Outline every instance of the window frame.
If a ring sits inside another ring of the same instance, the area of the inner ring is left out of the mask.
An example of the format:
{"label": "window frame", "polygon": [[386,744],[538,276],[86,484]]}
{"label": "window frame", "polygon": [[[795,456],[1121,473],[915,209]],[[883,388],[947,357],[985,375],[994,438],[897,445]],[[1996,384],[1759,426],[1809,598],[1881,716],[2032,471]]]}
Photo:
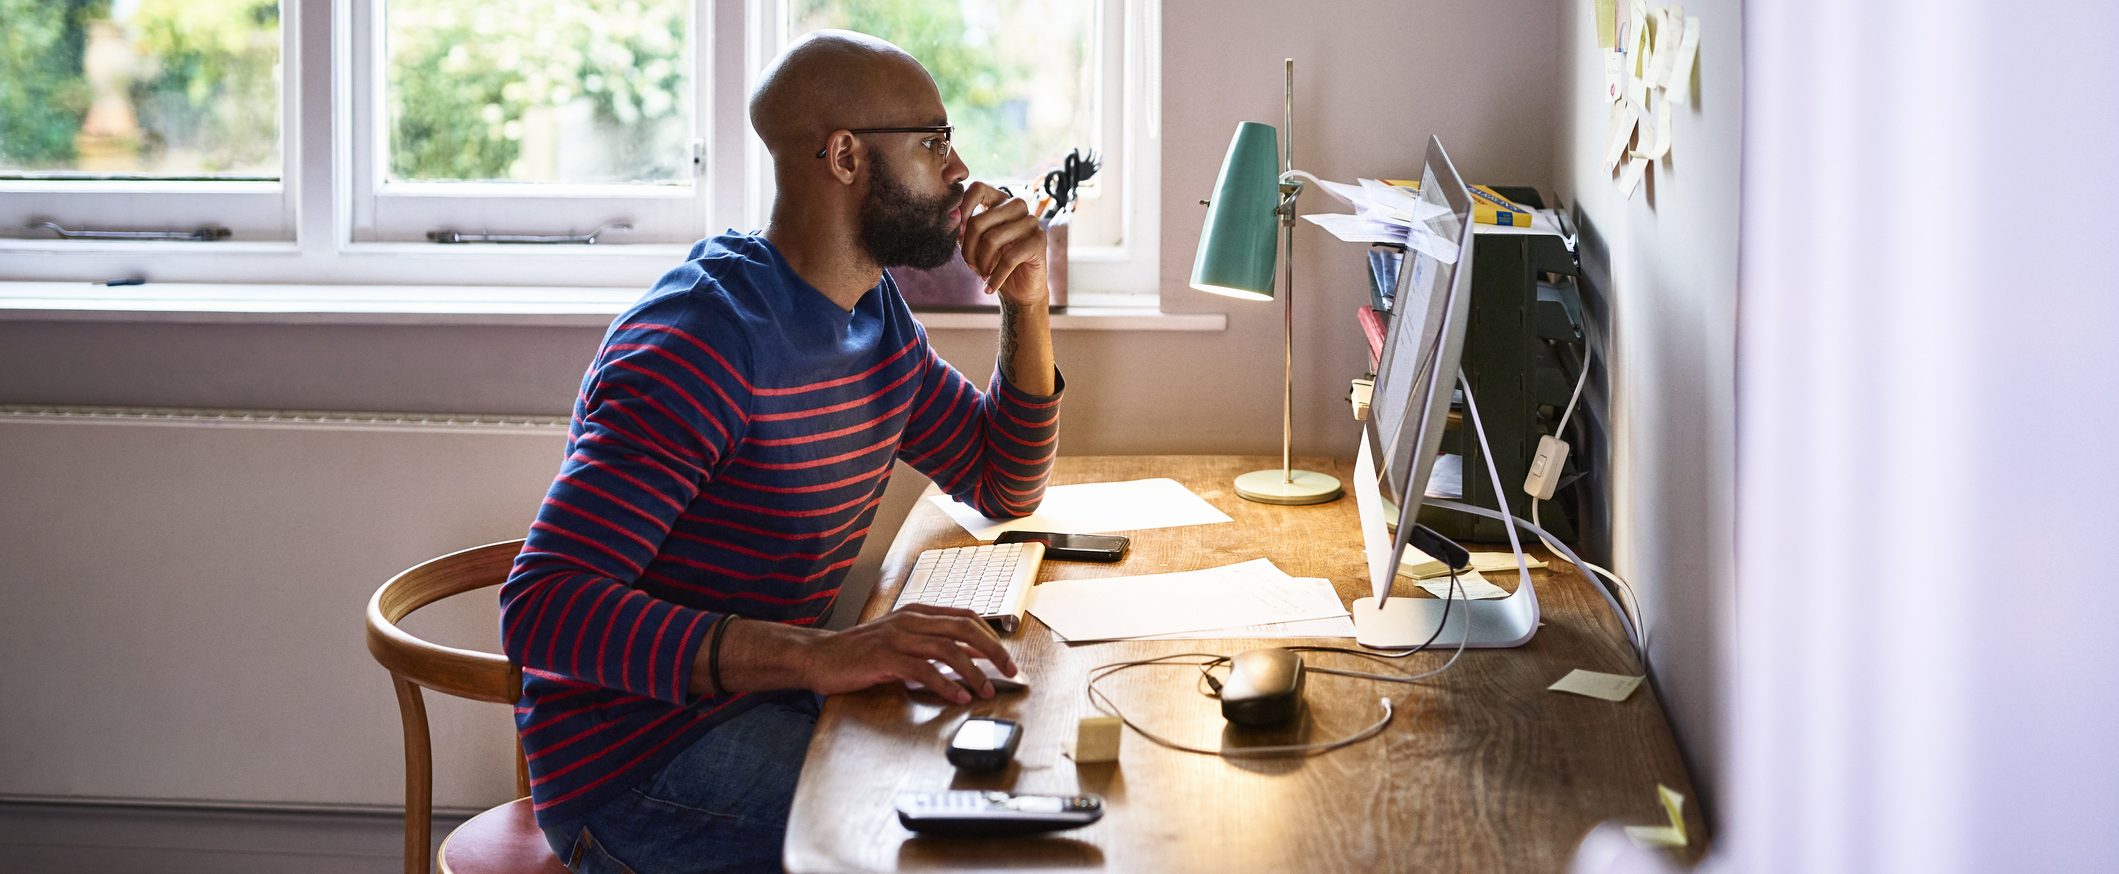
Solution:
{"label": "window frame", "polygon": [[[0,280],[91,281],[143,275],[156,283],[242,283],[300,285],[445,285],[541,288],[643,288],[680,261],[696,239],[632,242],[617,234],[594,246],[461,244],[374,238],[363,230],[355,162],[375,154],[355,147],[355,137],[380,133],[363,125],[355,71],[362,16],[373,34],[381,8],[379,1],[282,0],[282,177],[279,183],[140,183],[113,190],[106,183],[0,182]],[[1115,149],[1127,168],[1099,197],[1116,195],[1122,206],[1123,244],[1075,248],[1070,257],[1071,305],[1154,306],[1159,275],[1160,0],[1096,0],[1101,10],[1105,70],[1117,70],[1118,80],[1105,82],[1105,123],[1122,125]],[[704,175],[694,177],[700,237],[762,225],[770,205],[771,163],[749,129],[744,106],[761,68],[778,50],[779,0],[692,0],[698,140],[704,143]],[[229,226],[237,235],[221,242],[60,240],[18,231],[33,215],[107,228]],[[269,226],[217,203],[270,197]],[[493,232],[561,232],[569,229],[496,226]],[[217,204],[202,211],[195,204],[201,195],[214,196]]]}

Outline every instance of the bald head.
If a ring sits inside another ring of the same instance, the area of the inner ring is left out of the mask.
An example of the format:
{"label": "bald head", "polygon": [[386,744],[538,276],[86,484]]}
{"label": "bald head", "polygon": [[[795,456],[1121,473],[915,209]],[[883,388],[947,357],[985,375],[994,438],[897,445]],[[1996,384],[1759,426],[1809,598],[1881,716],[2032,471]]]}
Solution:
{"label": "bald head", "polygon": [[749,121],[779,165],[814,154],[833,130],[862,127],[939,124],[940,99],[932,79],[916,59],[887,41],[851,31],[825,30],[803,35],[768,66],[749,102]]}

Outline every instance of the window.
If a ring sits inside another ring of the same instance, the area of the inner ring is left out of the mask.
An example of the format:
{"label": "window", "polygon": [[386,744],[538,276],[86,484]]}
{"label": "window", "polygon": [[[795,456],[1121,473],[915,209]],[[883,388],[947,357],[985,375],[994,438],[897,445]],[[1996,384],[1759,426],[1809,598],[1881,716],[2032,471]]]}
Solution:
{"label": "window", "polygon": [[[933,71],[975,175],[1029,190],[1072,149],[1098,151],[1103,168],[1083,190],[1072,220],[1074,292],[1151,292],[1155,281],[1154,34],[1159,0],[530,0],[498,6],[481,0],[354,0],[332,4],[257,0],[0,0],[0,228],[0,279],[91,280],[138,273],[158,282],[642,287],[674,264],[691,242],[725,228],[762,224],[771,200],[769,161],[749,131],[744,105],[757,72],[793,35],[822,26],[850,27],[899,42]],[[67,230],[206,232],[220,240],[62,239],[45,221]],[[577,237],[594,245],[505,245],[491,236]]]}
{"label": "window", "polygon": [[[6,22],[0,48],[0,193],[6,196],[0,219],[22,230],[49,222],[69,231],[121,227],[192,233],[202,228],[223,230],[238,238],[282,239],[292,230],[287,166],[290,101],[282,100],[282,71],[293,26],[274,0],[0,0],[0,21]],[[49,237],[58,232],[38,226],[37,236]]]}
{"label": "window", "polygon": [[354,151],[351,173],[354,241],[423,241],[431,234],[587,234],[603,227],[598,243],[690,243],[704,234],[705,219],[701,86],[708,78],[700,67],[693,10],[687,0],[519,0],[500,8],[485,0],[379,0],[353,26],[353,55],[369,68],[352,86],[354,141],[374,148]]}

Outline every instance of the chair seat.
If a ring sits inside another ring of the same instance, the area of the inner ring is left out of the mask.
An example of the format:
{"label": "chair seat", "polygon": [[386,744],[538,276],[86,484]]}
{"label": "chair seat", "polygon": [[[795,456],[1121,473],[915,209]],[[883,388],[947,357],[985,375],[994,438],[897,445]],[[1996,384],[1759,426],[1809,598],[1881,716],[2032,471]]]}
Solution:
{"label": "chair seat", "polygon": [[554,854],[535,821],[531,798],[523,798],[486,811],[466,822],[444,839],[439,854],[440,870],[446,874],[544,874],[566,874],[567,869]]}

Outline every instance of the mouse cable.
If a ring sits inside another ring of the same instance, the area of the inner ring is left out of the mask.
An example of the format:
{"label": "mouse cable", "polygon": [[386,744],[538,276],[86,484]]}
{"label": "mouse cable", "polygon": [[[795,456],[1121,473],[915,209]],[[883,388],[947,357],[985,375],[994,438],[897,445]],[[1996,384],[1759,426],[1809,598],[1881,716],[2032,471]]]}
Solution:
{"label": "mouse cable", "polygon": [[[1382,652],[1344,647],[1320,646],[1296,646],[1287,648],[1295,652],[1324,652],[1345,654],[1374,659],[1399,659],[1420,651],[1432,642],[1446,624],[1449,608],[1449,602],[1461,598],[1463,594],[1457,572],[1450,575],[1450,595],[1444,598],[1445,605],[1442,619],[1438,622],[1436,634],[1417,648],[1402,652]],[[1469,635],[1460,635],[1460,641],[1450,658],[1439,667],[1416,674],[1402,674],[1367,672],[1321,666],[1305,668],[1315,672],[1383,682],[1414,683],[1439,675],[1454,665],[1464,651]]]}
{"label": "mouse cable", "polygon": [[[1322,754],[1367,740],[1381,733],[1394,718],[1395,710],[1389,697],[1379,697],[1381,715],[1378,720],[1358,732],[1336,740],[1309,744],[1276,745],[1233,749],[1211,749],[1183,744],[1150,731],[1123,714],[1114,701],[1096,686],[1099,681],[1117,672],[1131,668],[1157,665],[1174,666],[1198,666],[1229,661],[1229,656],[1195,652],[1173,654],[1147,659],[1108,663],[1090,668],[1087,690],[1091,702],[1099,711],[1118,718],[1125,725],[1157,745],[1177,751],[1230,758],[1304,757]],[[1185,658],[1204,658],[1204,662],[1174,661]]]}
{"label": "mouse cable", "polygon": [[[1401,659],[1422,651],[1439,636],[1440,629],[1446,625],[1450,601],[1462,598],[1463,594],[1458,575],[1453,572],[1450,576],[1450,596],[1445,598],[1444,614],[1437,627],[1437,632],[1429,640],[1410,650],[1389,652],[1330,646],[1291,646],[1285,648],[1292,652],[1335,653],[1380,660]],[[1359,671],[1323,666],[1305,666],[1306,671],[1385,682],[1414,683],[1436,676],[1448,670],[1464,652],[1466,639],[1460,636],[1460,641],[1449,659],[1440,666],[1418,674],[1391,674]],[[1217,697],[1221,687],[1220,681],[1207,672],[1229,662],[1230,657],[1219,657],[1199,665],[1205,682],[1216,694],[1207,697]]]}

